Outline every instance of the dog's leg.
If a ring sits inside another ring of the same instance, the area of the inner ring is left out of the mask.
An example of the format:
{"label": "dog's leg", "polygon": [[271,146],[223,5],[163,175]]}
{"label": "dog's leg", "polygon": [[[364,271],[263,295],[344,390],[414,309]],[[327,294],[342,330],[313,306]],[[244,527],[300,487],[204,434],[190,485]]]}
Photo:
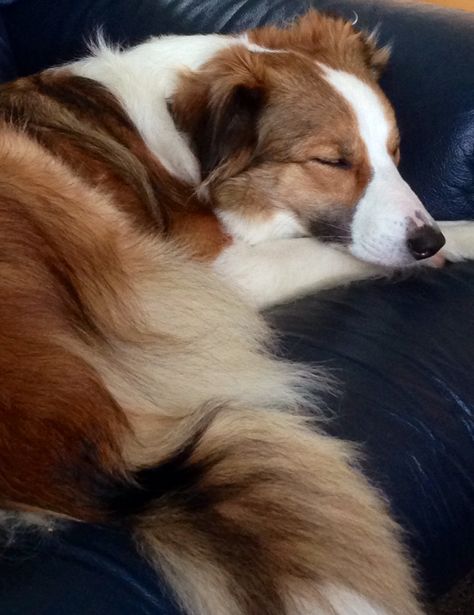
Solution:
{"label": "dog's leg", "polygon": [[445,259],[451,262],[457,262],[474,259],[474,221],[443,221],[438,223],[446,239],[446,243],[441,252]]}
{"label": "dog's leg", "polygon": [[237,288],[247,301],[260,309],[297,297],[311,291],[315,291],[349,283],[353,281],[387,275],[388,271],[374,265],[360,261],[348,253],[327,244],[322,243],[312,238],[293,238],[266,242],[254,246],[238,243],[226,249],[215,262],[215,268],[226,280],[230,284]]}

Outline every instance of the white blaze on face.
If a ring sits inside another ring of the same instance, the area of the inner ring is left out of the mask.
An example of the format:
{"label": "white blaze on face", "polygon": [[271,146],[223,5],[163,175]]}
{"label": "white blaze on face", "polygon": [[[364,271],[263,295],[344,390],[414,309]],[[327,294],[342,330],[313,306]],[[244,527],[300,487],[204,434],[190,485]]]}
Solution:
{"label": "white blaze on face", "polygon": [[436,224],[415,194],[400,175],[387,147],[391,126],[381,100],[374,89],[352,74],[321,65],[325,79],[344,97],[356,116],[361,137],[366,146],[372,175],[366,190],[355,210],[351,232],[352,236],[351,252],[360,259],[379,264],[396,267],[412,264],[414,260],[407,247],[408,232],[426,225],[436,227]]}

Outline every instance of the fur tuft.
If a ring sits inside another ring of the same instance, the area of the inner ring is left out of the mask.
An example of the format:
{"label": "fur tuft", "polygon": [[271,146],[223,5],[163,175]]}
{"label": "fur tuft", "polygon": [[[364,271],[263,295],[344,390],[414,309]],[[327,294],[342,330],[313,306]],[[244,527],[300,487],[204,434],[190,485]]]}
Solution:
{"label": "fur tuft", "polygon": [[165,471],[147,470],[135,475],[142,488],[140,498],[125,498],[126,506],[133,502],[131,514],[136,515],[136,536],[174,589],[178,602],[188,612],[196,615],[225,614],[251,615],[302,614],[308,612],[297,606],[302,595],[316,613],[331,613],[325,587],[330,583],[350,588],[392,614],[415,615],[419,612],[412,599],[414,588],[402,552],[398,546],[398,530],[388,517],[384,506],[354,469],[352,452],[346,445],[309,430],[304,419],[263,409],[253,410],[226,406],[215,409],[212,418],[178,454],[164,464]]}

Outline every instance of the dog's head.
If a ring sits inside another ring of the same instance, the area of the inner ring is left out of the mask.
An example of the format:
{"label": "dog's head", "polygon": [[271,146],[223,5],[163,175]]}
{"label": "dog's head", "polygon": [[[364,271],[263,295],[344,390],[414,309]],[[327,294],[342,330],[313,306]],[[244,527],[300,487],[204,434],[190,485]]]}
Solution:
{"label": "dog's head", "polygon": [[354,30],[350,23],[311,12],[286,29],[266,28],[255,30],[233,40],[231,45],[216,55],[198,71],[183,74],[172,102],[172,110],[179,126],[188,137],[201,166],[202,178],[218,214],[231,234],[253,243],[271,238],[310,235],[345,245],[359,258],[384,265],[398,267],[432,255],[442,247],[444,239],[432,218],[398,172],[399,152],[399,135],[393,109],[377,83],[388,56],[387,49],[378,49],[370,36]]}

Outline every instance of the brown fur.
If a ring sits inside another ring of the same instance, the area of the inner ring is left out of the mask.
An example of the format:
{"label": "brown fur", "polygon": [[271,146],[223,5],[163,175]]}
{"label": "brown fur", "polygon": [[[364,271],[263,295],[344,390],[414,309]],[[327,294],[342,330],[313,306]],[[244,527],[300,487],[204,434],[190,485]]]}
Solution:
{"label": "brown fur", "polygon": [[390,53],[388,48],[377,48],[375,37],[354,29],[349,22],[341,18],[336,18],[313,11],[310,11],[285,28],[270,26],[253,30],[249,35],[250,40],[264,47],[272,49],[287,49],[296,50],[334,68],[349,71],[370,82],[380,77],[388,61]]}
{"label": "brown fur", "polygon": [[[208,204],[171,176],[149,152],[116,101],[98,85],[60,71],[20,81],[0,90],[0,111],[6,123],[0,124],[0,384],[0,501],[5,508],[32,509],[83,519],[131,526],[141,546],[165,576],[180,603],[193,615],[302,615],[311,612],[333,613],[328,600],[328,586],[344,587],[370,599],[393,615],[419,615],[412,574],[395,524],[391,521],[382,497],[369,486],[356,467],[350,447],[319,433],[301,411],[308,374],[302,368],[274,359],[268,351],[269,333],[261,317],[238,300],[207,267],[189,257],[211,258],[227,240]],[[257,91],[273,70],[282,69],[283,83],[297,64],[256,65],[249,71],[247,54],[239,49],[204,69],[202,86],[190,75],[175,103],[175,111],[198,141],[197,122],[205,121],[213,150],[200,152],[208,158],[211,190],[216,167],[221,180],[248,164],[256,134],[236,129],[249,124],[264,100]],[[227,130],[222,111],[233,104],[237,122]],[[312,143],[289,153],[283,140],[281,156],[307,156]],[[356,173],[346,191],[352,195],[360,189]],[[267,151],[278,156],[278,143],[269,137]],[[203,116],[204,101],[211,100],[210,117]],[[294,60],[303,71],[307,59],[296,56]],[[220,130],[232,138],[228,144],[220,142]],[[209,234],[209,241],[196,237],[198,229]],[[255,166],[260,173],[264,158]]]}

